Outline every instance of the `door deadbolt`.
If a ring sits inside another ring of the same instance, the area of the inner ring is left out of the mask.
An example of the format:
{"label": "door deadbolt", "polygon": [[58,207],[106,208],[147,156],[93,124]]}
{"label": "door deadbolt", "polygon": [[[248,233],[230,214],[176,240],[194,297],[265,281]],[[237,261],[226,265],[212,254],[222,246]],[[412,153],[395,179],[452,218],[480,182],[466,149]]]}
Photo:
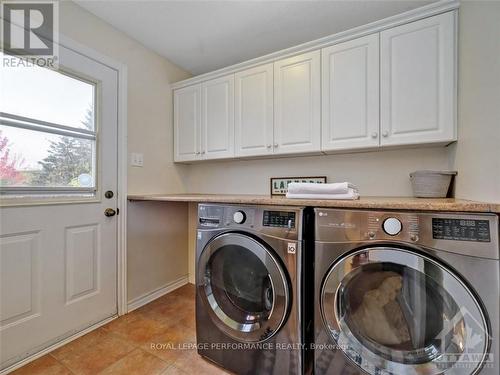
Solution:
{"label": "door deadbolt", "polygon": [[114,194],[113,191],[109,190],[107,191],[106,191],[104,195],[105,197],[105,198],[109,199],[113,198]]}
{"label": "door deadbolt", "polygon": [[115,216],[116,212],[114,209],[110,208],[106,208],[104,212],[104,215],[108,217],[110,217]]}

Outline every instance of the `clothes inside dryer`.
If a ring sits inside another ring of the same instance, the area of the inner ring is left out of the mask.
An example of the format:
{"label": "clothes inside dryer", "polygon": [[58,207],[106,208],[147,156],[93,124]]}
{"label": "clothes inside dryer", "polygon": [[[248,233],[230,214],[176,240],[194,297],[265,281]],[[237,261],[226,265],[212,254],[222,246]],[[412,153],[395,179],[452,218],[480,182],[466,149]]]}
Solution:
{"label": "clothes inside dryer", "polygon": [[385,262],[365,264],[359,267],[343,280],[338,297],[341,317],[352,333],[362,344],[384,358],[395,360],[394,351],[406,353],[398,358],[401,362],[414,364],[427,362],[446,352],[461,353],[466,333],[459,308],[454,300],[442,286],[439,274],[425,274],[404,265]]}
{"label": "clothes inside dryer", "polygon": [[273,303],[273,291],[268,270],[259,258],[254,254],[238,246],[230,245],[221,248],[213,255],[209,267],[210,273],[213,275],[212,280],[212,288],[215,298],[219,301],[227,300],[231,303],[225,304],[226,312],[234,319],[242,321],[244,317],[251,317],[256,314],[264,318],[270,313]]}

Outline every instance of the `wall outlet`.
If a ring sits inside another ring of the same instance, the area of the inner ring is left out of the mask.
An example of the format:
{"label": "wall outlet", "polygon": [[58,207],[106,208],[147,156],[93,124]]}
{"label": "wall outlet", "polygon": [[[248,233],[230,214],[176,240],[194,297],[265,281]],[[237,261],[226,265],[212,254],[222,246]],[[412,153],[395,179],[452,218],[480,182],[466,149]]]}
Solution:
{"label": "wall outlet", "polygon": [[130,164],[133,166],[139,167],[143,167],[144,163],[144,158],[142,153],[131,153],[130,160]]}

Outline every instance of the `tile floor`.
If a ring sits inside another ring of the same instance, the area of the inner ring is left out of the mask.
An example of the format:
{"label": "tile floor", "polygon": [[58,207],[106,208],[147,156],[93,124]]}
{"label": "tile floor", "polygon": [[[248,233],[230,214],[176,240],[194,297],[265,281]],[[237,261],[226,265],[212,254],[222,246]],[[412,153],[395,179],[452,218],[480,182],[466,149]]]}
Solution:
{"label": "tile floor", "polygon": [[229,374],[223,370],[200,357],[192,346],[196,342],[195,331],[195,289],[192,284],[188,284],[134,311],[111,322],[13,372],[16,375],[64,375],[68,374],[85,375],[101,374],[106,375],[128,374],[148,375],[159,374],[163,375],[186,374]]}

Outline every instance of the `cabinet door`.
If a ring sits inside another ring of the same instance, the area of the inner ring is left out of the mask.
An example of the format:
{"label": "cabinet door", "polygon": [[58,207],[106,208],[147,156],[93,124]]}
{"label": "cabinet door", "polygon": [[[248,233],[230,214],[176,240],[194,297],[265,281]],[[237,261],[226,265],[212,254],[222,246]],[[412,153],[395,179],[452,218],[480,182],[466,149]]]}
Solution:
{"label": "cabinet door", "polygon": [[234,75],[230,75],[207,81],[202,84],[202,144],[201,151],[203,159],[210,159],[234,157]]}
{"label": "cabinet door", "polygon": [[379,34],[375,34],[335,45],[322,50],[322,151],[375,147],[379,146]]}
{"label": "cabinet door", "polygon": [[455,104],[456,100],[455,78],[456,74],[455,29],[455,12],[449,12],[381,32],[381,145],[390,145],[444,142],[456,140]]}
{"label": "cabinet door", "polygon": [[199,84],[175,90],[174,93],[174,139],[175,161],[189,161],[198,159],[200,152],[201,108],[201,85]]}
{"label": "cabinet door", "polygon": [[273,63],[249,69],[235,74],[235,156],[251,156],[272,154],[273,150]]}
{"label": "cabinet door", "polygon": [[274,153],[281,154],[320,151],[321,130],[320,125],[320,50],[282,60],[274,63],[274,104],[275,108],[274,139]]}

